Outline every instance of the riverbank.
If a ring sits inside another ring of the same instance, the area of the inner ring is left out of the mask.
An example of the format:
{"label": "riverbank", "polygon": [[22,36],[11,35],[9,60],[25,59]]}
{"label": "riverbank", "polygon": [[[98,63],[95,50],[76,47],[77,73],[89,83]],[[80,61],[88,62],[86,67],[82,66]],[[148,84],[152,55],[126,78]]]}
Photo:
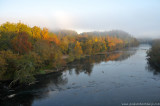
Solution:
{"label": "riverbank", "polygon": [[153,42],[152,46],[148,52],[147,51],[147,55],[148,59],[147,57],[148,63],[149,63],[151,67],[156,67],[154,68],[160,69],[160,39],[156,39],[158,40],[153,40]]}
{"label": "riverbank", "polygon": [[[118,53],[121,51],[126,51],[130,48],[124,48],[120,50],[118,50],[107,52],[96,53],[95,55],[85,55],[78,59],[75,58],[75,59],[67,63],[63,66],[62,66],[57,70],[50,70],[48,69],[44,70],[44,73],[42,73],[34,75],[34,76],[36,80],[33,82],[27,84],[21,83],[23,84],[16,84],[10,88],[9,85],[11,81],[11,80],[4,81],[0,81],[0,97],[1,101],[3,97],[3,100],[5,96],[5,99],[8,99],[12,97],[15,91],[16,92],[18,90],[19,90],[35,85],[38,83],[39,83],[40,79],[44,78],[43,77],[51,74],[54,75],[60,74],[69,67],[70,67],[71,63],[73,67],[73,65],[75,61],[78,61],[84,58],[85,60],[85,58],[94,56],[99,55],[103,55],[107,54],[108,56],[113,54]],[[65,59],[69,58],[67,57],[69,56],[65,56]],[[110,58],[108,58],[112,60],[114,59]]]}
{"label": "riverbank", "polygon": [[[69,60],[66,64],[65,62],[65,65],[60,65],[62,66],[57,69],[45,69],[42,71],[38,73],[37,73],[34,75],[35,77],[41,75],[41,76],[46,75],[52,73],[56,73],[54,74],[62,72],[63,70],[67,68],[69,64],[70,64],[76,60],[81,60],[79,59],[85,58],[90,56],[99,55],[108,54],[108,55],[113,53],[125,50],[129,49],[131,47],[126,47],[128,48],[124,48],[117,50],[115,50],[107,52],[101,52],[90,55],[84,55],[79,58],[75,58],[75,56],[70,62]],[[6,81],[9,86],[9,82],[13,81],[11,80],[0,80],[0,83],[6,83]],[[68,61],[67,60],[69,57],[69,55],[66,55],[62,56],[62,58],[64,61]],[[34,82],[32,82],[26,85],[34,84]]]}
{"label": "riverbank", "polygon": [[[10,91],[10,93],[5,100],[2,101],[2,106],[7,104],[14,105],[27,105],[33,106],[56,105],[63,105],[63,104],[71,106],[79,101],[79,105],[101,105],[118,106],[123,101],[129,102],[136,101],[140,101],[143,99],[144,102],[151,101],[151,102],[158,101],[157,97],[159,97],[158,93],[159,91],[159,74],[155,75],[153,71],[146,69],[147,62],[146,57],[146,51],[151,47],[147,45],[140,45],[139,47],[131,48],[127,50],[122,50],[114,52],[108,55],[103,55],[87,56],[86,58],[82,58],[78,60],[75,60],[72,64],[68,65],[67,69],[60,73],[54,74],[51,73],[47,75],[41,75],[44,77],[39,77],[40,81],[35,84],[26,87],[15,91]],[[107,100],[104,98],[110,98]]]}

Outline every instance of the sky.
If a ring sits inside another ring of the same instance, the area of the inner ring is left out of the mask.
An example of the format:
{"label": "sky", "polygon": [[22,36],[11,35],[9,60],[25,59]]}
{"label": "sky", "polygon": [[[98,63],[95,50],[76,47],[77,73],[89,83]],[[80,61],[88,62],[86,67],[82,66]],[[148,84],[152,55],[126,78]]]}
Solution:
{"label": "sky", "polygon": [[118,30],[122,30],[127,32],[131,34],[136,37],[160,38],[160,0],[0,0],[0,25],[7,21],[12,22],[22,22],[32,27],[33,26],[46,27],[50,30],[61,29],[65,29],[74,30],[79,33],[89,31],[101,31]]}

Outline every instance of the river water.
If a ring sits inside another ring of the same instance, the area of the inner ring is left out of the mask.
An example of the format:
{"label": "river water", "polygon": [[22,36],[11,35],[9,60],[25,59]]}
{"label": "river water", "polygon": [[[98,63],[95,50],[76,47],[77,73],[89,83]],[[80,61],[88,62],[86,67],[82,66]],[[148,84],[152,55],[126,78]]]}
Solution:
{"label": "river water", "polygon": [[120,106],[124,103],[156,103],[160,102],[160,75],[156,70],[149,68],[146,58],[146,51],[151,47],[148,45],[140,45],[139,47],[129,48],[131,49],[117,51],[107,54],[93,56],[87,57],[83,59],[78,60],[68,65],[68,68],[61,73],[55,74],[50,74],[45,76],[39,80],[38,84],[33,85],[25,88],[21,90],[17,91],[15,96],[11,98],[4,101],[3,105],[22,105],[31,106],[29,105],[38,106]]}

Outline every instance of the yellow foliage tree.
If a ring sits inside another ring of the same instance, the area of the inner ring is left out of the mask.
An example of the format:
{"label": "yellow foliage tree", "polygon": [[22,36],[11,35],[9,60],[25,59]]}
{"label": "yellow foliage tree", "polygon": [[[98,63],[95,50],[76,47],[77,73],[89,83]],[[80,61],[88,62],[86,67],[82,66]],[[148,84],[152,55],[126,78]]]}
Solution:
{"label": "yellow foliage tree", "polygon": [[80,44],[81,43],[77,41],[77,42],[74,48],[74,54],[76,58],[80,58],[80,57],[83,53],[82,48]]}
{"label": "yellow foliage tree", "polygon": [[35,26],[32,28],[32,34],[33,38],[41,39],[42,38],[41,35],[41,29],[39,27]]}

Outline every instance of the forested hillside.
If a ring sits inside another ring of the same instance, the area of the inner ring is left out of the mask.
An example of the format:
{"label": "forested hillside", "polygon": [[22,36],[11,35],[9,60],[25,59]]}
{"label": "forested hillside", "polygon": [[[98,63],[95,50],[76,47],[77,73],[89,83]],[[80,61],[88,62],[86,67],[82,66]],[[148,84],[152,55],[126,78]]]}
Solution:
{"label": "forested hillside", "polygon": [[100,32],[96,31],[92,32],[85,32],[80,35],[82,35],[97,36],[102,37],[106,36],[115,37],[120,39],[124,41],[125,42],[125,46],[129,46],[127,47],[131,46],[138,45],[138,42],[136,38],[132,37],[129,33],[119,30],[111,30],[113,31],[108,31]]}
{"label": "forested hillside", "polygon": [[65,64],[74,60],[74,59],[78,59],[86,55],[94,55],[98,53],[112,51],[120,49],[131,46],[135,46],[138,45],[138,41],[134,38],[129,35],[129,34],[122,31],[99,32],[93,32],[78,34],[74,31],[63,30],[54,32],[49,31],[46,27],[42,29],[37,26],[31,27],[22,23],[14,23],[6,22],[0,26],[0,80],[6,80],[10,79],[14,81],[12,81],[11,85],[18,82],[23,83],[28,83],[34,81],[35,79],[34,75],[36,74],[45,73],[44,69],[60,70]]}

